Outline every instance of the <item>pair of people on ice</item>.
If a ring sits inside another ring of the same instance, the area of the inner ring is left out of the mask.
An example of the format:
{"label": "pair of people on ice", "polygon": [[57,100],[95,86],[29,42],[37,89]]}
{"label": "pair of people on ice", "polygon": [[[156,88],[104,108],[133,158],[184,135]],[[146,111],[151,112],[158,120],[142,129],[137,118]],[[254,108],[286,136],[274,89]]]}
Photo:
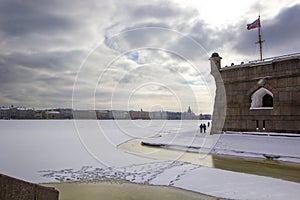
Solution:
{"label": "pair of people on ice", "polygon": [[204,132],[205,134],[206,132],[206,124],[204,123],[203,125],[201,122],[200,127],[200,133]]}

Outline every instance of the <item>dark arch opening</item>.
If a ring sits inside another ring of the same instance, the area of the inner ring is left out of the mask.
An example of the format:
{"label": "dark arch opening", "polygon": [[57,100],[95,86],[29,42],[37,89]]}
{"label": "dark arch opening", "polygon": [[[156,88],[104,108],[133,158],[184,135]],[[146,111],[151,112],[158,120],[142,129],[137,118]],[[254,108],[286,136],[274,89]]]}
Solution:
{"label": "dark arch opening", "polygon": [[265,94],[263,97],[263,103],[262,107],[273,107],[273,97],[269,94]]}

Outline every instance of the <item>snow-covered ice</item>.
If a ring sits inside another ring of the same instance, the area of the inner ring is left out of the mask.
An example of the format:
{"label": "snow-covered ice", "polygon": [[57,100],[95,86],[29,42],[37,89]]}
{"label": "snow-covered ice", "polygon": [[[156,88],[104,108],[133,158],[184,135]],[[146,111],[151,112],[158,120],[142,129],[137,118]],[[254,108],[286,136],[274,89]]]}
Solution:
{"label": "snow-covered ice", "polygon": [[184,189],[201,192],[202,193],[219,197],[233,199],[276,199],[280,200],[285,199],[298,199],[300,191],[300,184],[267,177],[245,174],[210,168],[204,167],[197,167],[190,165],[181,166],[180,174],[177,169],[172,169],[160,175],[155,179],[150,182],[152,184],[169,185],[170,182],[174,181],[172,185]]}
{"label": "snow-covered ice", "polygon": [[300,194],[300,184],[293,182],[267,177],[229,171],[189,164],[177,161],[157,160],[149,159],[129,154],[118,148],[118,145],[131,139],[145,137],[154,139],[144,139],[148,141],[171,145],[175,147],[194,146],[194,150],[199,150],[199,145],[216,153],[226,153],[233,154],[234,150],[239,156],[243,152],[253,156],[259,156],[264,153],[280,155],[288,160],[293,157],[296,162],[300,156],[299,138],[232,134],[217,135],[212,137],[200,135],[197,121],[128,121],[124,120],[116,121],[77,120],[30,121],[14,120],[6,121],[0,120],[0,172],[9,175],[29,181],[36,182],[69,181],[93,181],[109,179],[127,180],[133,182],[172,186],[220,197],[235,199],[297,199]]}
{"label": "snow-covered ice", "polygon": [[272,136],[265,133],[235,133],[216,135],[211,135],[202,133],[188,132],[183,132],[181,133],[171,133],[157,137],[145,139],[143,140],[143,144],[158,146],[162,146],[168,148],[191,151],[200,153],[203,152],[215,154],[221,154],[252,157],[265,158],[266,155],[273,156],[279,160],[295,162],[300,162],[300,137],[295,137],[299,135],[295,133],[293,138],[291,134],[279,134],[273,133]]}

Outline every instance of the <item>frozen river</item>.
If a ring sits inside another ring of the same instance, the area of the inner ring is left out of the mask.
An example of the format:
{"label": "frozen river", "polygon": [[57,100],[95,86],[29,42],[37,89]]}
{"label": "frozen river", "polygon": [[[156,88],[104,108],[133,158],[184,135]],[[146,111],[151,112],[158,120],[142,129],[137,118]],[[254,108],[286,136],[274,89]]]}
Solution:
{"label": "frozen river", "polygon": [[80,169],[84,166],[105,167],[123,167],[133,165],[139,165],[153,162],[153,160],[129,154],[117,148],[118,145],[134,138],[146,137],[150,137],[159,133],[180,132],[190,130],[197,128],[196,121],[184,121],[187,123],[182,123],[182,121],[146,121],[138,120],[134,121],[126,120],[115,121],[111,120],[107,121],[85,120],[4,120],[0,120],[0,125],[1,129],[0,136],[0,158],[1,162],[0,167],[1,172],[30,181],[37,182],[47,182],[51,180],[43,178],[37,171],[51,169],[64,169],[69,168],[76,169]]}
{"label": "frozen river", "polygon": [[[6,121],[0,120],[0,172],[9,175],[29,181],[35,182],[84,181],[92,181],[113,179],[120,180],[125,180],[136,183],[171,186],[194,191],[218,197],[237,199],[297,199],[300,194],[300,183],[281,179],[225,170],[181,161],[182,154],[173,158],[153,158],[130,153],[122,148],[117,146],[133,139],[152,137],[152,142],[162,142],[170,144],[181,144],[185,142],[187,146],[194,145],[199,131],[198,121],[100,121],[93,120],[29,121]],[[297,159],[300,151],[297,138],[289,140],[282,138],[266,138],[259,136],[237,136],[231,135],[222,137],[218,135],[211,138],[207,138],[203,144],[206,148],[218,153],[230,152],[239,146],[234,145],[239,141],[244,141],[242,147],[247,149],[247,155],[253,153],[273,153],[276,149],[276,154],[282,153],[286,156],[292,156]],[[263,146],[250,144],[247,140],[259,144],[266,144],[267,151]],[[161,149],[155,149],[156,153],[160,153]],[[197,159],[204,159],[203,154]],[[223,147],[218,149],[218,144]],[[187,137],[182,137],[185,133]]]}

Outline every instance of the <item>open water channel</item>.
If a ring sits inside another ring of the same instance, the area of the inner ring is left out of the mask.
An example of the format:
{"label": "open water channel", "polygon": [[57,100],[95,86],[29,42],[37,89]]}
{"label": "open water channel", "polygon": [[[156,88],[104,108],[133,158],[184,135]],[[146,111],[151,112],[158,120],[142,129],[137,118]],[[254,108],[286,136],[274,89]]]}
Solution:
{"label": "open water channel", "polygon": [[154,159],[158,159],[175,160],[189,163],[199,165],[232,171],[252,174],[265,176],[277,178],[281,179],[300,183],[300,164],[296,163],[286,162],[264,159],[244,157],[231,156],[223,155],[202,155],[198,153],[178,151],[179,150],[172,150],[164,148],[148,146],[141,145],[141,141],[145,139],[134,139],[119,145],[119,147],[129,153]]}
{"label": "open water channel", "polygon": [[174,188],[172,187],[138,184],[122,181],[100,181],[102,182],[90,183],[78,183],[80,182],[67,183],[45,184],[47,186],[51,186],[55,188],[60,191],[60,200],[155,200],[159,199],[168,200],[214,200],[219,199],[217,198],[190,191]]}

